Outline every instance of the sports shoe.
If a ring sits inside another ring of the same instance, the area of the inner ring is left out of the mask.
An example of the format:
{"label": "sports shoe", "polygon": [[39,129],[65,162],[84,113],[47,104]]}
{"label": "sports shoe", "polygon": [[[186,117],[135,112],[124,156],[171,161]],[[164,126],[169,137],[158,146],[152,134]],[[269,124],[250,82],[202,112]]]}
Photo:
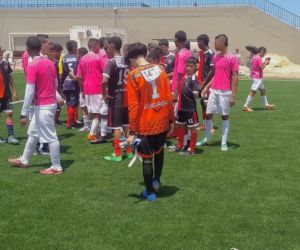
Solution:
{"label": "sports shoe", "polygon": [[106,137],[96,137],[96,140],[90,140],[90,143],[93,144],[100,144],[108,142],[107,141]]}
{"label": "sports shoe", "polygon": [[196,146],[205,146],[209,145],[209,141],[208,143],[207,141],[203,139],[203,140],[198,141],[196,144]]}
{"label": "sports shoe", "polygon": [[175,145],[170,146],[168,148],[169,152],[180,152],[184,149],[183,148],[179,148]]}
{"label": "sports shoe", "polygon": [[6,139],[5,141],[4,139],[0,137],[0,144],[5,144],[6,143]]}
{"label": "sports shoe", "polygon": [[189,149],[185,151],[179,153],[179,155],[184,156],[194,156],[195,155],[195,151],[192,151]]}
{"label": "sports shoe", "polygon": [[59,175],[63,173],[63,170],[57,170],[52,167],[46,169],[40,170],[40,174],[45,175]]}
{"label": "sports shoe", "polygon": [[86,140],[92,141],[96,141],[98,139],[97,136],[89,134],[88,134],[86,138],[88,139]]}
{"label": "sports shoe", "polygon": [[221,147],[221,151],[226,152],[224,151],[228,151],[228,147],[227,144],[222,144]]}
{"label": "sports shoe", "polygon": [[206,125],[202,124],[199,126],[199,130],[205,130],[205,126]]}
{"label": "sports shoe", "polygon": [[152,183],[153,187],[153,188],[157,193],[159,191],[161,184],[160,180],[158,179],[156,179],[154,178]]}
{"label": "sports shoe", "polygon": [[19,144],[19,139],[18,141],[15,137],[14,139],[14,136],[12,135],[8,137],[7,142],[8,144],[17,145]]}
{"label": "sports shoe", "polygon": [[157,198],[155,194],[156,193],[148,193],[146,189],[141,193],[141,196],[151,202],[157,200]]}
{"label": "sports shoe", "polygon": [[109,155],[111,156],[105,156],[104,159],[108,161],[121,162],[123,160],[122,157],[123,156],[118,156],[118,157],[114,155]]}
{"label": "sports shoe", "polygon": [[275,106],[276,105],[270,104],[266,106],[265,109],[268,110],[273,110]]}
{"label": "sports shoe", "polygon": [[20,158],[15,158],[17,159],[8,159],[8,162],[11,166],[20,168],[25,169],[29,167],[28,165],[21,162]]}
{"label": "sports shoe", "polygon": [[63,122],[59,120],[56,120],[56,126],[61,125],[63,125]]}
{"label": "sports shoe", "polygon": [[243,110],[245,112],[253,112],[253,109],[252,109],[248,107],[244,107]]}
{"label": "sports shoe", "polygon": [[90,130],[91,129],[87,126],[83,126],[82,128],[77,131],[82,132],[89,132]]}
{"label": "sports shoe", "polygon": [[126,153],[126,157],[129,159],[132,159],[134,156],[134,154],[132,153]]}

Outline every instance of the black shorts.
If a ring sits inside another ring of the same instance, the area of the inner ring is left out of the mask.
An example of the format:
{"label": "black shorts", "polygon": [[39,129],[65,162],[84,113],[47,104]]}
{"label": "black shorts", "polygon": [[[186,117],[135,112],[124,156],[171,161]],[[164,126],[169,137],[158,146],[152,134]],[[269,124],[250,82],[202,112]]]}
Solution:
{"label": "black shorts", "polygon": [[199,126],[199,122],[198,115],[196,111],[178,111],[178,117],[176,123],[180,125],[186,125],[191,128],[194,128]]}
{"label": "black shorts", "polygon": [[0,101],[0,112],[4,111],[8,113],[11,112],[12,112],[12,101],[11,97],[3,97],[5,98],[1,98]]}
{"label": "black shorts", "polygon": [[116,107],[113,105],[108,104],[108,128],[111,129],[120,129],[123,127],[128,127],[129,122],[128,115],[128,108],[126,107]]}
{"label": "black shorts", "polygon": [[146,158],[151,158],[155,155],[159,154],[164,147],[165,145],[167,133],[167,131],[156,135],[142,136],[142,135],[137,137],[142,140],[139,146],[138,147],[138,152],[141,157]]}
{"label": "black shorts", "polygon": [[77,90],[65,90],[63,91],[66,98],[66,102],[68,106],[77,107],[79,106],[79,91]]}

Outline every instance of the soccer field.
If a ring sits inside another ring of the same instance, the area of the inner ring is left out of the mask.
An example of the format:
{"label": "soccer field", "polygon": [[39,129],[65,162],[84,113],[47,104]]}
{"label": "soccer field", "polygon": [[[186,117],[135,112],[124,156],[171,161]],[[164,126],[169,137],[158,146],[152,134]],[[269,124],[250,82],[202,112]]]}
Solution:
{"label": "soccer field", "polygon": [[[250,86],[250,80],[240,80],[237,105],[232,109],[229,152],[221,152],[219,146],[221,137],[219,128],[213,138],[213,145],[200,149],[195,157],[185,158],[173,153],[166,153],[165,166],[162,178],[163,185],[157,201],[152,203],[141,200],[139,194],[143,189],[142,175],[140,163],[131,168],[127,168],[128,160],[121,163],[104,162],[103,157],[113,152],[111,143],[103,145],[90,145],[85,139],[85,134],[59,126],[58,133],[61,138],[62,164],[66,172],[60,176],[42,176],[37,172],[44,167],[49,167],[50,159],[44,156],[32,156],[31,168],[25,170],[12,168],[7,165],[7,158],[21,155],[26,139],[26,129],[19,126],[18,121],[21,104],[15,104],[14,110],[16,137],[21,139],[21,146],[0,145],[0,249],[45,250],[57,249],[62,250],[76,249],[80,250],[109,249],[221,249],[293,250],[300,249],[300,205],[299,192],[300,166],[299,81],[265,81],[270,103],[276,103],[275,111],[265,111],[262,107],[260,97],[256,96],[252,106],[256,111],[250,114],[241,111]],[[23,98],[24,86],[23,75],[16,72],[15,77],[21,98]],[[2,114],[1,119],[0,136],[5,137],[6,131]],[[220,118],[215,118],[215,124],[220,127]]]}

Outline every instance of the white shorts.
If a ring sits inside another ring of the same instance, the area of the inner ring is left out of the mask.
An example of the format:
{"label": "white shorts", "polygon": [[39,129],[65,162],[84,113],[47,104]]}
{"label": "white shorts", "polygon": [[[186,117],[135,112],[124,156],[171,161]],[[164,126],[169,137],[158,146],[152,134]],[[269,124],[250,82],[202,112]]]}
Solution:
{"label": "white shorts", "polygon": [[30,135],[39,138],[39,142],[42,143],[49,143],[53,142],[58,141],[55,125],[55,120],[54,122],[57,105],[58,104],[53,104],[55,105],[39,106],[34,106],[34,110],[33,114],[32,119],[28,128],[28,135]]}
{"label": "white shorts", "polygon": [[87,106],[86,103],[86,101],[83,97],[82,99],[82,95],[84,94],[80,93],[79,98],[79,104],[80,108],[83,108]]}
{"label": "white shorts", "polygon": [[104,100],[103,95],[101,94],[98,94],[94,95],[85,95],[85,99],[86,105],[88,109],[88,112],[94,114],[108,115],[108,107]]}
{"label": "white shorts", "polygon": [[253,79],[253,84],[252,82],[251,90],[256,91],[260,90],[264,90],[265,88],[264,84],[263,83],[263,79]]}
{"label": "white shorts", "polygon": [[211,92],[209,96],[207,106],[206,113],[209,114],[222,114],[220,115],[225,116],[229,115],[230,111],[230,94],[217,94],[213,92]]}

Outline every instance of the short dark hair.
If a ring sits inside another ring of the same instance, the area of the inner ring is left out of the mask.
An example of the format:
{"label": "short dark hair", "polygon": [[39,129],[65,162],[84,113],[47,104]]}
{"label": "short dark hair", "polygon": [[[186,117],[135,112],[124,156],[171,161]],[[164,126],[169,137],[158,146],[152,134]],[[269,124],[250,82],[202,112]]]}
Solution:
{"label": "short dark hair", "polygon": [[113,36],[113,37],[108,38],[108,42],[109,44],[113,44],[115,49],[119,51],[121,50],[122,46],[122,42],[121,38],[117,36]]}
{"label": "short dark hair", "polygon": [[40,39],[34,36],[31,36],[27,38],[26,44],[27,48],[31,51],[38,52],[41,50],[42,45]]}
{"label": "short dark hair", "polygon": [[258,52],[258,51],[257,47],[251,45],[247,45],[246,47],[245,45],[246,50],[254,54],[257,54]]}
{"label": "short dark hair", "polygon": [[128,51],[125,60],[126,64],[128,64],[130,63],[130,59],[135,59],[139,57],[140,56],[142,56],[146,58],[147,54],[147,49],[146,45],[139,42],[135,43],[133,43],[128,46]]}
{"label": "short dark hair", "polygon": [[189,50],[191,49],[191,45],[189,40],[188,39],[185,43],[184,47]]}
{"label": "short dark hair", "polygon": [[204,44],[208,46],[209,44],[209,39],[208,35],[204,34],[202,34],[197,37],[197,41],[202,41]]}
{"label": "short dark hair", "polygon": [[71,40],[66,43],[66,47],[68,51],[68,52],[72,52],[73,50],[77,49],[78,45],[78,43],[76,41],[72,40]]}
{"label": "short dark hair", "polygon": [[50,49],[53,51],[60,52],[64,49],[63,48],[60,44],[56,43],[54,43],[52,48]]}
{"label": "short dark hair", "polygon": [[177,31],[175,34],[175,37],[179,42],[184,43],[185,43],[187,39],[187,35],[186,34],[184,31],[180,30],[181,31]]}
{"label": "short dark hair", "polygon": [[163,55],[162,49],[160,47],[156,47],[147,55],[147,59],[157,60],[159,61],[161,56]]}
{"label": "short dark hair", "polygon": [[164,46],[168,47],[169,45],[169,43],[167,39],[163,39],[159,40],[158,46],[159,45],[160,46]]}
{"label": "short dark hair", "polygon": [[105,37],[100,37],[99,39],[100,45],[103,49],[105,43],[107,42],[107,38]]}
{"label": "short dark hair", "polygon": [[46,34],[37,34],[36,37],[40,40],[41,44],[45,44],[49,38],[50,37]]}
{"label": "short dark hair", "polygon": [[198,63],[198,59],[196,57],[192,56],[188,58],[186,62],[186,64],[191,64],[196,65]]}
{"label": "short dark hair", "polygon": [[267,52],[267,49],[264,47],[260,47],[259,49],[258,47],[258,51],[257,49],[258,53],[259,53],[263,52],[261,51]]}
{"label": "short dark hair", "polygon": [[225,46],[228,46],[229,42],[228,36],[224,34],[220,34],[214,38],[217,39],[223,38],[224,40]]}
{"label": "short dark hair", "polygon": [[95,45],[100,43],[100,41],[98,39],[94,38],[90,38],[88,42],[88,48],[90,49],[95,46]]}
{"label": "short dark hair", "polygon": [[77,51],[79,54],[83,56],[87,54],[88,52],[88,50],[84,47],[80,47]]}

